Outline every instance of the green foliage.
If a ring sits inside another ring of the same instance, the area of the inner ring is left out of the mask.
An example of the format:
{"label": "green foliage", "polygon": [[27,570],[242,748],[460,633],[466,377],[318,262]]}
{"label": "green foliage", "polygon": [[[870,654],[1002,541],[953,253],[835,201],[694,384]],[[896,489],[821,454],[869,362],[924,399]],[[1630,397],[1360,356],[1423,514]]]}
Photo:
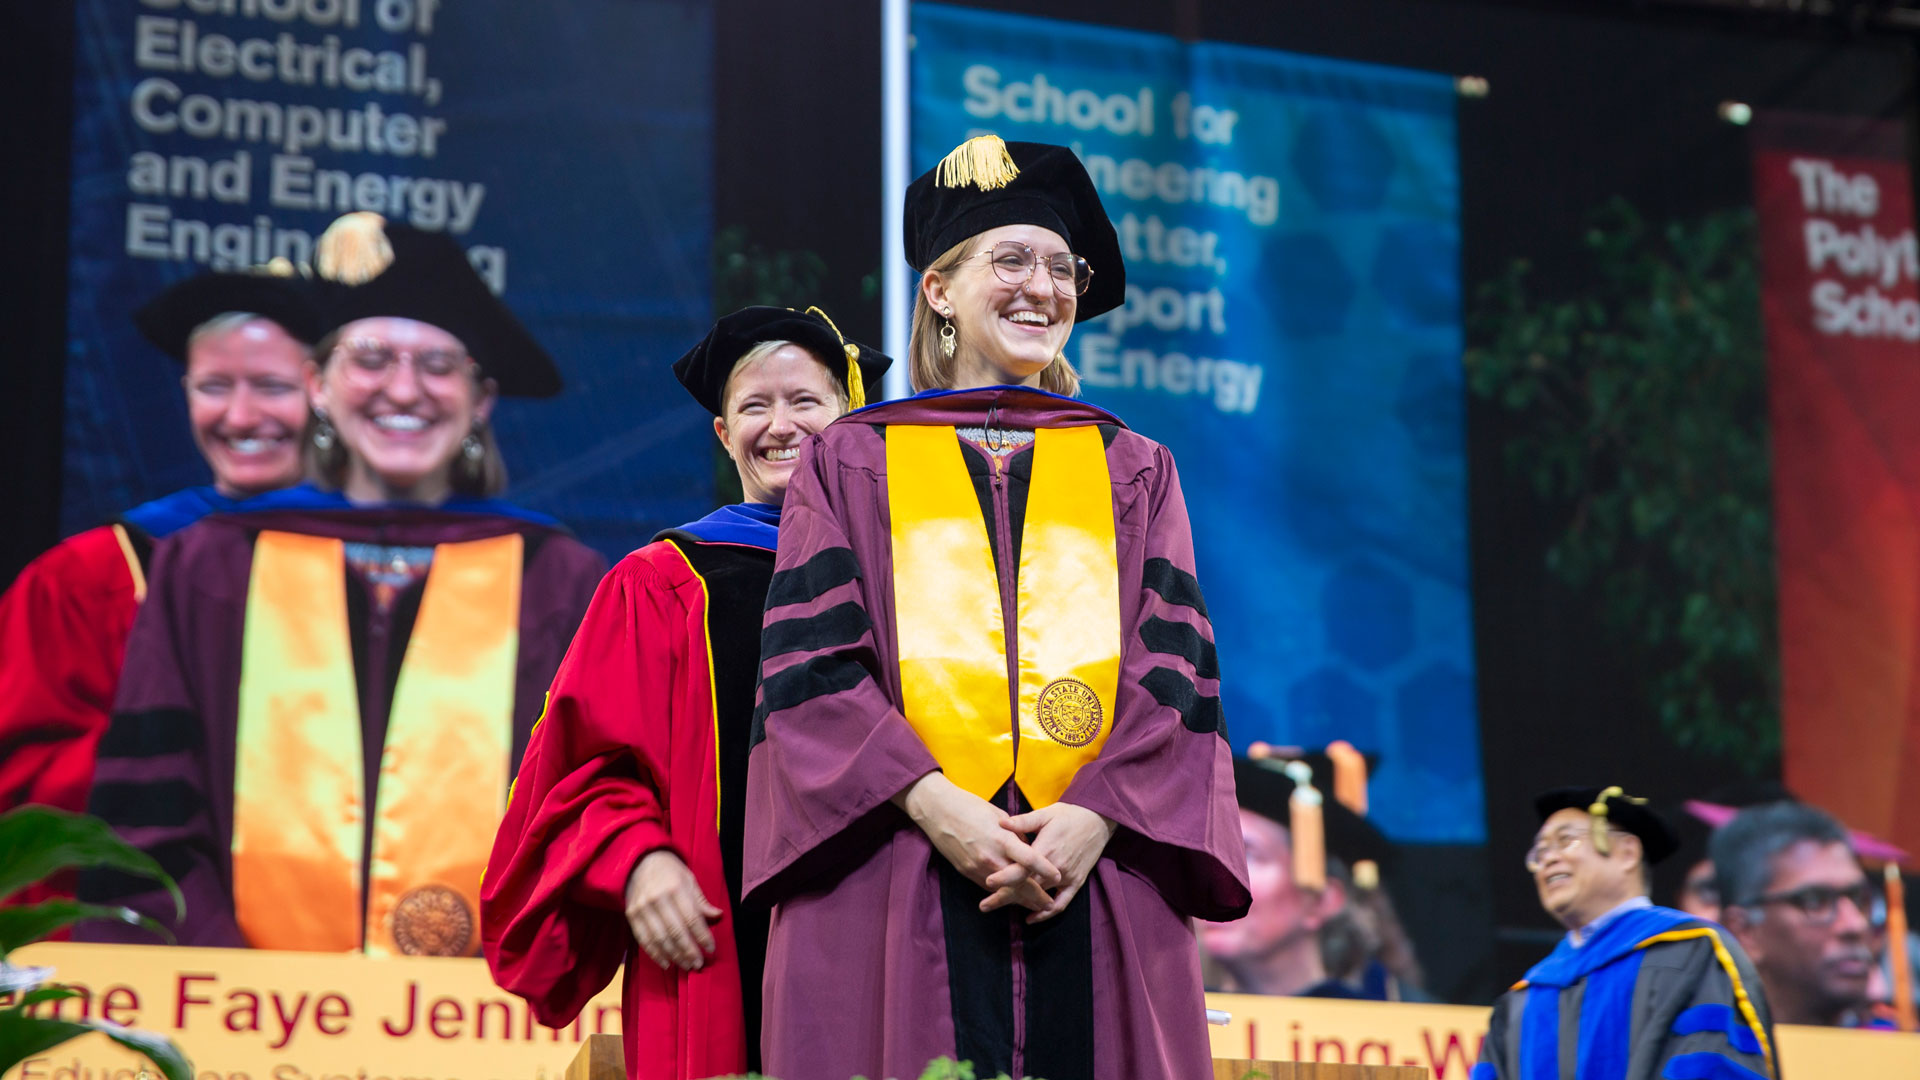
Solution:
{"label": "green foliage", "polygon": [[[19,967],[7,963],[7,954],[58,929],[93,918],[134,923],[165,933],[158,924],[126,908],[53,900],[34,905],[0,908],[0,982],[13,998],[7,1008],[0,1008],[0,1074],[73,1038],[95,1031],[149,1059],[168,1080],[193,1080],[192,1065],[168,1039],[101,1020],[68,1020],[58,1016],[58,1002],[77,995],[73,991],[44,983],[52,969]],[[24,806],[0,816],[0,900],[58,871],[77,868],[108,867],[161,881],[174,899],[177,917],[184,912],[184,901],[176,885],[149,856],[125,843],[100,820],[40,806]]]}
{"label": "green foliage", "polygon": [[754,305],[801,308],[818,302],[820,290],[828,272],[825,260],[816,252],[805,250],[769,250],[749,240],[743,227],[733,226],[717,231],[712,244],[713,300],[716,316]]}
{"label": "green foliage", "polygon": [[1522,260],[1480,290],[1470,327],[1481,345],[1467,351],[1468,377],[1473,391],[1512,412],[1518,430],[1505,448],[1508,467],[1563,516],[1566,525],[1547,553],[1548,566],[1564,582],[1597,597],[1603,616],[1640,660],[1650,707],[1675,743],[1758,772],[1778,756],[1778,677],[1766,411],[1766,380],[1752,214],[1738,210],[1656,228],[1617,199],[1598,214],[1585,239],[1599,282],[1584,296],[1556,301],[1529,294],[1529,266]]}

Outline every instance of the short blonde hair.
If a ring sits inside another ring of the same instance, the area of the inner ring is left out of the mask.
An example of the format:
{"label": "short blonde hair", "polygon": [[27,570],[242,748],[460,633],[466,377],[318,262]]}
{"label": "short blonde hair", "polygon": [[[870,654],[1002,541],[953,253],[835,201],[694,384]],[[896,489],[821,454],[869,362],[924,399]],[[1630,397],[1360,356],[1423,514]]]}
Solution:
{"label": "short blonde hair", "polygon": [[[956,358],[944,355],[939,344],[940,321],[922,288],[917,288],[909,348],[911,384],[915,392],[936,389],[965,389],[954,386]],[[1063,354],[1058,355],[1041,371],[1038,382],[1041,389],[1066,396],[1079,396],[1080,376]],[[949,249],[932,262],[922,274],[922,284],[928,274],[951,275],[982,240],[982,232]]]}
{"label": "short blonde hair", "polygon": [[730,401],[735,375],[745,366],[756,362],[789,345],[795,345],[822,365],[828,373],[838,407],[838,413],[843,414],[847,411],[850,401],[844,374],[836,371],[832,363],[821,357],[817,351],[805,345],[787,340],[770,340],[757,343],[741,355],[734,363],[723,385],[720,400],[722,408],[721,417],[724,422],[726,408]]}

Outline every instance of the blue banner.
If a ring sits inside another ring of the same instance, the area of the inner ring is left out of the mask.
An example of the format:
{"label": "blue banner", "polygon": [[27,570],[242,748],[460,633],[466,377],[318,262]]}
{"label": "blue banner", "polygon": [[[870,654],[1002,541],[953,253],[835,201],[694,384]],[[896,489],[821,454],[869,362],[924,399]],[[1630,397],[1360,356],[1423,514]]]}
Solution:
{"label": "blue banner", "polygon": [[1084,381],[1084,395],[1170,447],[1178,459],[1221,658],[1223,697],[1235,747],[1257,740],[1313,747],[1343,738],[1382,759],[1372,789],[1373,819],[1398,840],[1480,843],[1485,840],[1467,573],[1458,173],[1452,80],[1429,74],[920,3],[912,11],[911,167],[917,175],[974,133],[1071,145],[1086,164],[1118,229],[1128,264],[1126,306],[1078,328],[1067,348]]}
{"label": "blue banner", "polygon": [[713,505],[710,418],[674,383],[667,365],[702,335],[709,320],[708,244],[711,227],[711,30],[708,6],[695,0],[578,0],[564,4],[477,0],[80,0],[77,27],[63,529],[81,530],[135,503],[208,478],[189,436],[178,367],[138,338],[129,314],[168,283],[206,268],[239,269],[281,254],[302,262],[314,238],[340,213],[363,209],[458,237],[481,272],[555,357],[568,386],[557,400],[501,403],[495,429],[515,482],[508,497],[557,516],[610,556],[627,552],[658,528],[698,517]]}

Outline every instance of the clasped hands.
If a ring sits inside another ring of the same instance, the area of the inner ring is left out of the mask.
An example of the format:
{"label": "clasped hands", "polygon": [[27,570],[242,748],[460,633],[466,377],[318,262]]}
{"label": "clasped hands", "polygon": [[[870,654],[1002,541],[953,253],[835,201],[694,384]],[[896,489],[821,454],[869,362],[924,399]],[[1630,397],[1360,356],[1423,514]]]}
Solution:
{"label": "clasped hands", "polygon": [[1029,910],[1028,924],[1043,922],[1063,912],[1087,881],[1116,828],[1113,822],[1094,811],[1068,803],[1058,803],[1015,816],[954,785],[944,774],[932,771],[893,799],[914,820],[941,854],[968,879],[990,892],[979,906],[983,913],[1016,904]]}

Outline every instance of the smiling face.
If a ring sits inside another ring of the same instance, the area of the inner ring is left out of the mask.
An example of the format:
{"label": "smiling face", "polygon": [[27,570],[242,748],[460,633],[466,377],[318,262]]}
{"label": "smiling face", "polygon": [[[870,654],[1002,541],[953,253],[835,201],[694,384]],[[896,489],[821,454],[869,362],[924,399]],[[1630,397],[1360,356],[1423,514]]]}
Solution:
{"label": "smiling face", "polygon": [[968,256],[950,272],[929,271],[921,281],[925,296],[934,311],[951,320],[957,335],[953,388],[965,388],[1001,384],[1033,384],[1043,369],[1063,350],[1073,326],[1078,299],[1057,288],[1043,264],[1019,284],[1003,281],[993,268],[988,252],[1001,241],[1016,241],[1030,247],[1041,261],[1070,249],[1059,234],[1037,225],[1008,225],[988,230],[967,245]]}
{"label": "smiling face", "polygon": [[1583,927],[1627,900],[1647,893],[1642,877],[1642,851],[1638,838],[1618,830],[1608,833],[1611,851],[1604,855],[1595,850],[1591,836],[1591,817],[1584,809],[1569,807],[1555,812],[1544,821],[1536,835],[1536,846],[1544,856],[1531,868],[1542,907],[1570,930]]}
{"label": "smiling face", "polygon": [[460,340],[434,325],[400,317],[376,317],[351,322],[338,331],[338,344],[308,384],[313,405],[330,419],[349,458],[342,491],[352,502],[408,501],[437,506],[451,494],[451,470],[466,436],[489,417],[496,393],[491,380],[481,381]]}
{"label": "smiling face", "polygon": [[189,342],[184,384],[191,428],[197,446],[212,470],[216,489],[226,496],[245,497],[293,485],[302,477],[299,438],[309,415],[304,384],[309,363],[307,346],[292,338],[279,324],[264,318],[252,318],[230,326],[220,322]]}
{"label": "smiling face", "polygon": [[799,345],[785,344],[769,353],[741,361],[732,372],[724,393],[725,414],[715,419],[715,432],[738,469],[746,501],[780,506],[797,463],[800,444],[836,419],[842,411],[838,385],[824,364]]}

